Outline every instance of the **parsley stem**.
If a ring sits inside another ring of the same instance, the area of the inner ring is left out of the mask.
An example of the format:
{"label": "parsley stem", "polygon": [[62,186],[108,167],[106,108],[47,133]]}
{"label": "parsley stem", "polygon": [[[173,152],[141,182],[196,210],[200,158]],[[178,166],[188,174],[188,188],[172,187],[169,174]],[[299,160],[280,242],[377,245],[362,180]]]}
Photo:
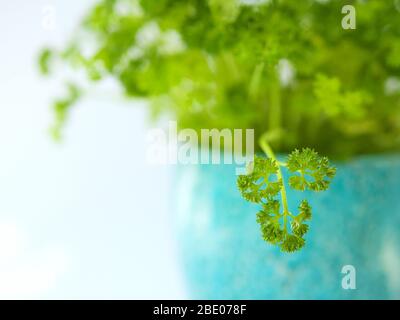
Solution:
{"label": "parsley stem", "polygon": [[[269,98],[269,127],[272,131],[281,129],[282,112],[281,107],[281,94],[280,89],[281,91],[278,72],[274,69],[271,76]],[[281,141],[277,140],[278,147]]]}
{"label": "parsley stem", "polygon": [[288,207],[286,191],[284,179],[282,174],[281,167],[280,169],[281,164],[277,159],[268,141],[268,133],[263,135],[262,135],[259,141],[259,144],[261,148],[266,155],[277,163],[278,170],[277,173],[278,181],[279,179],[282,183],[281,192],[281,198],[283,206],[284,225],[284,229],[286,232],[287,228],[287,216],[291,214],[290,213]]}

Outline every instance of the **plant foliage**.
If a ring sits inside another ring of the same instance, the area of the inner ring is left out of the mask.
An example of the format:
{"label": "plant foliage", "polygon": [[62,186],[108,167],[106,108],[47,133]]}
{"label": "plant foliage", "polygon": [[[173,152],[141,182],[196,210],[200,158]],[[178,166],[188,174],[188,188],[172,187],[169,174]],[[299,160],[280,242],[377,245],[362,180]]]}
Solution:
{"label": "plant foliage", "polygon": [[[280,129],[285,133],[273,144],[276,151],[289,152],[297,147],[311,147],[326,155],[342,158],[356,154],[399,150],[400,136],[400,1],[280,0],[250,1],[238,0],[101,0],[88,12],[80,28],[68,45],[60,49],[45,49],[40,58],[41,70],[47,74],[53,71],[56,59],[60,59],[75,69],[84,71],[90,83],[107,78],[114,78],[129,96],[147,98],[153,117],[166,113],[176,118],[181,128],[255,128],[257,137],[270,130]],[[356,30],[344,30],[341,25],[343,5],[353,4],[356,10],[357,26]],[[62,118],[58,115],[54,130],[61,130],[69,110],[55,106],[56,113],[63,112]],[[69,100],[71,106],[76,100]]]}
{"label": "plant foliage", "polygon": [[[399,151],[400,141],[400,1],[312,0],[261,0],[257,1],[233,0],[100,0],[86,15],[79,30],[64,48],[45,48],[40,56],[39,65],[43,74],[53,74],[58,60],[74,70],[84,72],[87,84],[69,83],[67,96],[54,102],[56,118],[52,130],[54,137],[59,138],[71,108],[78,100],[83,86],[109,78],[115,79],[127,96],[146,99],[153,119],[165,113],[175,118],[181,127],[194,129],[253,128],[263,150],[269,158],[256,157],[249,174],[238,177],[238,186],[244,198],[261,206],[257,219],[265,241],[277,245],[285,252],[297,251],[304,246],[312,209],[306,199],[301,202],[296,213],[289,212],[281,167],[289,172],[288,187],[300,191],[310,190],[318,192],[327,190],[335,172],[327,158],[319,155],[316,151],[334,158],[342,158],[359,154]],[[357,28],[353,30],[344,30],[341,25],[343,5],[355,5]],[[283,132],[272,144],[275,150],[287,153],[296,148],[301,148],[289,154],[286,163],[277,162],[269,143],[261,138],[269,132]]]}

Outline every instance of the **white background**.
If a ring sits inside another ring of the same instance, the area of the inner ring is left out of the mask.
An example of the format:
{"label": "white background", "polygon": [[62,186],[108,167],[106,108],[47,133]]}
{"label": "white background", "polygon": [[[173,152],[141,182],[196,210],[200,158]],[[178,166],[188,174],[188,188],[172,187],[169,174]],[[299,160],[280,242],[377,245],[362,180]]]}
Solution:
{"label": "white background", "polygon": [[[90,95],[74,109],[62,144],[56,144],[51,140],[47,130],[53,118],[49,105],[52,99],[60,93],[61,87],[59,81],[41,78],[36,67],[36,58],[40,48],[48,44],[61,45],[68,39],[82,16],[93,1],[27,0],[0,0],[0,259],[0,298],[77,298],[105,299],[148,298],[172,299],[185,297],[176,254],[169,210],[170,168],[151,166],[145,163],[146,137],[146,111],[139,106],[103,95]],[[44,28],[43,21],[47,7],[55,10],[55,24],[50,28]]]}

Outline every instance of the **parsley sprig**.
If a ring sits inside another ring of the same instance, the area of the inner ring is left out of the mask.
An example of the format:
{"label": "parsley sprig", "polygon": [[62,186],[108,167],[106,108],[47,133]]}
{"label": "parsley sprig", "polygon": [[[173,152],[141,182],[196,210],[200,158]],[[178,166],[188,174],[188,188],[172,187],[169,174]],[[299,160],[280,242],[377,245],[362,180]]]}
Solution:
{"label": "parsley sprig", "polygon": [[309,148],[297,149],[288,155],[285,164],[278,161],[269,143],[270,135],[265,134],[261,137],[259,145],[268,158],[256,156],[253,162],[249,165],[247,174],[238,177],[237,185],[243,197],[247,200],[261,205],[261,209],[257,214],[257,222],[260,226],[263,239],[270,244],[278,245],[283,252],[296,252],[305,246],[305,236],[309,229],[307,222],[311,220],[312,215],[310,206],[307,200],[302,200],[298,207],[298,213],[292,213],[289,209],[285,183],[281,168],[286,167],[290,174],[289,179],[289,185],[292,189],[300,191],[310,190],[317,192],[327,190],[336,172],[335,168],[330,165],[328,158],[320,156],[317,152]]}

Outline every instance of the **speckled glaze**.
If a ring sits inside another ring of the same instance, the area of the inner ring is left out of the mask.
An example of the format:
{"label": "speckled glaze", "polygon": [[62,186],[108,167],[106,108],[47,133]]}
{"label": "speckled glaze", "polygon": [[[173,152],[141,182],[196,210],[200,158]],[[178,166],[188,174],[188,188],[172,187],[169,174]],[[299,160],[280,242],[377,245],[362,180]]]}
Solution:
{"label": "speckled glaze", "polygon": [[[378,156],[358,158],[349,162],[336,164],[338,173],[329,191],[317,194],[288,191],[289,207],[295,211],[301,199],[307,198],[314,209],[310,232],[306,237],[306,246],[300,253],[286,254],[262,241],[255,216],[258,209],[257,205],[248,203],[242,199],[236,187],[235,167],[231,165],[178,166],[176,174],[175,222],[178,244],[190,298],[207,299],[400,299],[400,156]],[[353,265],[356,269],[356,290],[343,290],[341,283],[344,276],[341,272],[344,265]]]}

